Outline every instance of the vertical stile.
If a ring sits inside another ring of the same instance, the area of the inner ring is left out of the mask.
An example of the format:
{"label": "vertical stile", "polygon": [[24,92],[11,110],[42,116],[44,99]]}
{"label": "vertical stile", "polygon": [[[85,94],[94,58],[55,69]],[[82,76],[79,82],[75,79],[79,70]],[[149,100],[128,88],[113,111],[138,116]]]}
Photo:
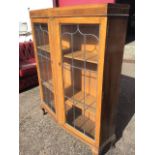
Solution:
{"label": "vertical stile", "polygon": [[73,101],[73,107],[72,105],[73,109],[73,123],[75,129],[75,107],[74,103],[75,105],[74,96],[74,88],[75,90],[74,85],[74,70],[73,65],[74,67],[74,62],[73,51],[74,53],[73,48],[73,43],[74,43],[73,39],[73,35],[71,35],[71,46],[72,60],[72,64],[71,68],[72,72],[71,70],[72,74],[71,72],[72,78],[71,76],[73,86],[72,87]]}
{"label": "vertical stile", "polygon": [[[84,120],[85,118],[85,109],[86,95],[86,89],[85,86],[86,88],[85,84],[86,80],[85,82],[86,78],[85,80],[86,76],[85,78],[86,74],[86,48],[85,50],[86,42],[86,37],[87,36],[83,35],[84,39],[84,106],[83,104],[84,110],[83,114],[84,116]],[[85,133],[85,128],[84,130],[84,135]],[[84,121],[85,123],[85,120]]]}

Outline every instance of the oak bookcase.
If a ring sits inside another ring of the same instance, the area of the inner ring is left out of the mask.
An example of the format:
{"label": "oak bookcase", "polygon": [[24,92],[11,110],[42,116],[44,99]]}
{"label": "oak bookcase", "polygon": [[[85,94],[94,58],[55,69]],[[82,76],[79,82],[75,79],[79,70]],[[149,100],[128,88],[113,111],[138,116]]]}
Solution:
{"label": "oak bookcase", "polygon": [[101,5],[88,5],[68,7],[44,9],[30,11],[30,15],[31,21],[35,51],[35,55],[37,62],[37,69],[40,89],[41,101],[41,108],[52,116],[52,118],[65,129],[91,146],[93,154],[100,154],[105,147],[114,141],[115,137],[115,123],[117,105],[119,93],[119,86],[124,44],[125,42],[127,23],[128,18],[129,6],[120,4],[103,4]]}

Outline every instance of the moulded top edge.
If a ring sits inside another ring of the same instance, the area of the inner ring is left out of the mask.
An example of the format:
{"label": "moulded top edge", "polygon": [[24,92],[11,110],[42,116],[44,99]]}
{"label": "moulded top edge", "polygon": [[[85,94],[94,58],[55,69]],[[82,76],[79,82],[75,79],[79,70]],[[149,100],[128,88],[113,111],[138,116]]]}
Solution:
{"label": "moulded top edge", "polygon": [[30,11],[30,17],[33,18],[40,18],[57,17],[69,17],[92,16],[127,16],[129,11],[129,5],[125,4],[98,4],[92,5],[93,4],[89,5],[85,5],[73,6],[66,7],[50,8],[46,9],[34,10]]}

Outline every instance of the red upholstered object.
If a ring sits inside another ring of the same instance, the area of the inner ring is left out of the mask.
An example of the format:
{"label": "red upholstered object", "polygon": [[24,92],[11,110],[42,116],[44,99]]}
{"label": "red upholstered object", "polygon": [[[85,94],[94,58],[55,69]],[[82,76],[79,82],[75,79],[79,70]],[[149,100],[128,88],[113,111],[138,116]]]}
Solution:
{"label": "red upholstered object", "polygon": [[28,41],[30,42],[19,43],[19,76],[20,84],[19,82],[20,88],[20,90],[27,89],[25,88],[31,87],[38,84],[37,73],[36,66],[36,62],[34,56],[34,50],[33,43],[32,41]]}
{"label": "red upholstered object", "polygon": [[32,76],[28,76],[25,78],[20,78],[19,85],[19,89],[20,91],[25,89],[28,88],[32,87],[33,86],[37,86],[38,84],[38,79],[37,74],[36,74]]}
{"label": "red upholstered object", "polygon": [[34,58],[30,58],[32,59],[26,60],[20,64],[20,68],[19,75],[21,77],[32,75],[37,74],[36,67],[36,63]]}
{"label": "red upholstered object", "polygon": [[19,59],[22,61],[24,61],[28,59],[34,58],[34,49],[32,41],[28,41],[30,42],[19,43]]}
{"label": "red upholstered object", "polygon": [[115,3],[116,0],[58,0],[58,5],[59,7],[68,6],[78,5],[87,4],[102,4],[105,3],[103,4],[108,3]]}

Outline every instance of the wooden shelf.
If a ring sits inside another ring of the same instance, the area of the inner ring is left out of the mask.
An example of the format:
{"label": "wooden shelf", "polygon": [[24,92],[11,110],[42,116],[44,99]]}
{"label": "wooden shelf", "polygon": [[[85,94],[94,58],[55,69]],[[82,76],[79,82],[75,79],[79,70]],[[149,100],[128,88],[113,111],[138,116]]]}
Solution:
{"label": "wooden shelf", "polygon": [[[95,117],[96,107],[96,101],[95,97],[89,94],[86,94],[85,103],[84,105],[84,92],[80,91],[78,92],[73,96],[70,98],[66,98],[68,99],[64,102],[69,106],[73,106],[74,105],[76,107],[82,110],[83,112],[85,108],[85,115],[90,117],[92,117],[90,116]],[[74,100],[74,104],[73,105],[73,100]]]}
{"label": "wooden shelf", "polygon": [[81,61],[85,61],[86,58],[86,62],[88,62],[96,64],[98,63],[98,57],[96,52],[85,52],[85,53],[82,51],[74,51],[73,53],[69,53],[64,55],[65,58],[69,58],[72,59],[72,55],[74,59],[77,60]]}
{"label": "wooden shelf", "polygon": [[49,45],[40,45],[42,46],[37,46],[37,48],[43,51],[50,52],[50,48]]}
{"label": "wooden shelf", "polygon": [[83,115],[80,115],[80,116],[76,118],[75,123],[75,127],[79,129],[80,130],[85,131],[85,133],[93,138],[94,138],[95,134],[95,122],[91,120],[87,117]]}
{"label": "wooden shelf", "polygon": [[43,85],[47,88],[53,92],[53,81],[51,80],[47,81],[42,82]]}
{"label": "wooden shelf", "polygon": [[95,134],[95,119],[94,121],[90,119],[90,118],[85,115],[85,117],[83,114],[79,114],[78,116],[78,111],[74,110],[76,111],[76,116],[75,120],[71,119],[74,117],[73,114],[74,116],[73,111],[72,113],[68,112],[71,110],[72,111],[72,107],[68,106],[67,107],[67,117],[66,115],[67,119],[67,123],[71,125],[72,126],[76,125],[75,126],[75,128],[83,132],[85,131],[85,134],[90,136],[90,137],[94,138]]}

